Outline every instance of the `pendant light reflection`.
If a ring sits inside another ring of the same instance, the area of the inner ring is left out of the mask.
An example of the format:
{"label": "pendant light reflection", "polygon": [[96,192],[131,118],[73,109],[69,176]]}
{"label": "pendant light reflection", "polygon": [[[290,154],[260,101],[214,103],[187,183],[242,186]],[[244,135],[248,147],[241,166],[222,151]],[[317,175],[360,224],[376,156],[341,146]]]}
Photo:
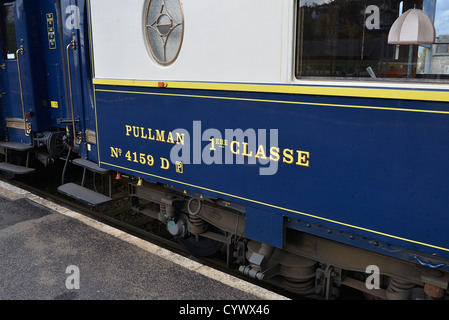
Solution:
{"label": "pendant light reflection", "polygon": [[393,23],[388,36],[388,43],[396,45],[409,45],[409,57],[407,74],[407,78],[411,78],[413,58],[413,45],[418,45],[431,44],[435,43],[436,34],[434,24],[427,14],[422,10],[414,8],[415,9],[410,9],[403,14]]}
{"label": "pendant light reflection", "polygon": [[395,44],[404,45],[411,44],[432,44],[435,42],[436,32],[433,23],[427,14],[423,11],[419,9],[409,9],[394,22],[390,30],[388,37],[388,44]]}

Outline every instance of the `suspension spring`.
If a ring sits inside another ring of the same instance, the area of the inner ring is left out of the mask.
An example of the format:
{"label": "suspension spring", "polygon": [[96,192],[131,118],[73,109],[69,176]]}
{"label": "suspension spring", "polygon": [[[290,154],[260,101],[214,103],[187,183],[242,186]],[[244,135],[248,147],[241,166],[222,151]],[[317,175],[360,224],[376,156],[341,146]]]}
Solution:
{"label": "suspension spring", "polygon": [[206,231],[207,227],[207,225],[205,221],[201,218],[197,216],[189,215],[189,219],[190,225],[189,231],[194,234],[200,234]]}

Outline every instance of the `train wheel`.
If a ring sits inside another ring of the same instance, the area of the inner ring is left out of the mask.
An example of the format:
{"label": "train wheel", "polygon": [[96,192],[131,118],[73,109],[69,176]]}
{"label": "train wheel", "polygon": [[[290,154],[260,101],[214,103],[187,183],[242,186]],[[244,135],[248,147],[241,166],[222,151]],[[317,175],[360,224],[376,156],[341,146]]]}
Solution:
{"label": "train wheel", "polygon": [[179,238],[178,240],[182,243],[185,248],[195,256],[204,257],[212,256],[220,250],[223,245],[221,242],[201,237],[198,239],[194,236],[190,236],[186,238]]}

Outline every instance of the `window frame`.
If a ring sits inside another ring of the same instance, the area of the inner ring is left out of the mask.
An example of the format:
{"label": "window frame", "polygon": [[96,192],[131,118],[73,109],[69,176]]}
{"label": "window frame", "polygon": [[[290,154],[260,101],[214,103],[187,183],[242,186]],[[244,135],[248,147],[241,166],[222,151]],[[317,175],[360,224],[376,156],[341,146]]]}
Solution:
{"label": "window frame", "polygon": [[[421,76],[411,78],[397,77],[399,78],[387,77],[357,77],[349,76],[345,77],[341,76],[323,76],[301,75],[299,70],[303,56],[301,53],[303,44],[301,41],[301,19],[300,14],[301,0],[295,0],[292,8],[294,17],[292,28],[293,38],[291,50],[292,54],[292,82],[295,84],[313,83],[317,85],[325,86],[338,84],[343,86],[366,87],[376,87],[383,86],[402,88],[412,85],[414,89],[423,89],[428,88],[430,84],[433,89],[441,90],[442,89],[447,90],[449,83],[449,74],[442,73],[436,74],[420,74]],[[449,50],[449,42],[438,42],[438,35],[437,33],[435,42],[432,46],[440,44],[448,44]],[[416,59],[413,68],[417,70],[419,61],[416,53]],[[436,53],[432,56],[449,56],[449,53]],[[416,45],[414,51],[419,52],[421,48],[425,46]]]}
{"label": "window frame", "polygon": [[[12,12],[14,20],[14,46],[10,46],[9,43],[10,45],[8,34],[8,30],[3,30],[6,32],[3,32],[2,27],[7,27],[5,22],[1,22],[0,29],[0,40],[1,42],[0,47],[0,51],[1,59],[4,61],[13,61],[17,60],[16,52],[18,44],[17,38],[16,23],[16,18],[14,10],[15,10],[15,2],[6,2],[1,4],[0,5],[0,10],[2,11],[7,9],[5,8],[12,8]],[[8,49],[5,47],[9,47],[13,48],[13,49],[12,53],[8,53],[6,49]],[[14,59],[7,56],[10,55],[14,55]],[[8,46],[5,45],[5,40],[7,40]],[[2,12],[0,14],[1,15],[4,13]]]}

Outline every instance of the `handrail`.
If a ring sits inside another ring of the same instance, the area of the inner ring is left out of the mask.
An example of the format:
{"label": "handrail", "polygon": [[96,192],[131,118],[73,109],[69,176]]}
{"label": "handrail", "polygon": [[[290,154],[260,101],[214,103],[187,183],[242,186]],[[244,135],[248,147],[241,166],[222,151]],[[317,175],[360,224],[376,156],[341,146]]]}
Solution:
{"label": "handrail", "polygon": [[73,139],[74,143],[78,145],[82,143],[81,142],[80,139],[77,139],[76,134],[76,127],[74,113],[73,93],[72,84],[71,73],[70,52],[70,48],[73,51],[77,50],[76,49],[76,41],[72,40],[68,46],[66,48],[67,59],[68,71],[69,89],[70,95],[70,99],[71,111],[72,119]]}
{"label": "handrail", "polygon": [[28,136],[30,135],[32,130],[31,128],[31,124],[27,122],[26,118],[25,109],[24,98],[22,80],[21,71],[20,58],[19,54],[24,55],[24,48],[22,44],[21,46],[16,52],[17,63],[18,71],[19,82],[21,101],[24,126],[25,135]]}

